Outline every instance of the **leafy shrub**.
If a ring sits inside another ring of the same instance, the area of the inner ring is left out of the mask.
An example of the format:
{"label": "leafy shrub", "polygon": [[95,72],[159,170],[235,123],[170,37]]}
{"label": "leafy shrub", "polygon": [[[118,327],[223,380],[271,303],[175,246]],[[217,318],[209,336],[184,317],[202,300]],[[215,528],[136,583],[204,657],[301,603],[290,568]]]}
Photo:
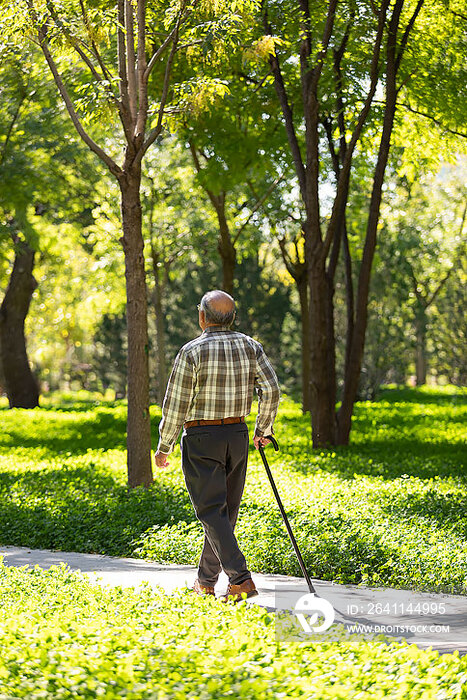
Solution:
{"label": "leafy shrub", "polygon": [[341,630],[337,632],[339,644],[327,637],[317,641],[292,642],[276,641],[274,615],[261,608],[244,604],[228,606],[209,598],[200,598],[185,590],[170,596],[146,586],[141,589],[102,588],[63,567],[52,567],[49,571],[8,568],[0,564],[0,592],[2,603],[2,619],[0,625],[0,700],[52,698],[56,700],[101,698],[107,700],[122,698],[137,700],[207,700],[226,697],[262,700],[282,698],[302,698],[321,700],[357,698],[377,700],[386,697],[408,700],[423,698],[460,699],[467,697],[462,689],[467,677],[467,658],[418,649],[403,642],[389,644],[383,639],[346,638]]}
{"label": "leafy shrub", "polygon": [[[465,445],[466,394],[447,386],[442,390],[385,390],[379,401],[358,403],[354,415],[351,446],[313,451],[308,418],[303,416],[298,405],[284,398],[275,426],[281,450],[277,455],[269,446],[267,452],[274,476],[311,575],[341,583],[360,583],[467,593],[467,513]],[[0,543],[17,545],[150,558],[163,562],[196,563],[202,546],[202,528],[196,520],[184,484],[178,449],[170,459],[171,468],[155,472],[152,488],[129,490],[126,486],[125,431],[125,404],[96,403],[84,395],[76,405],[68,402],[30,411],[0,410]],[[253,571],[301,575],[257,451],[252,448],[246,486],[237,529],[238,538]],[[155,443],[161,409],[151,408]]]}

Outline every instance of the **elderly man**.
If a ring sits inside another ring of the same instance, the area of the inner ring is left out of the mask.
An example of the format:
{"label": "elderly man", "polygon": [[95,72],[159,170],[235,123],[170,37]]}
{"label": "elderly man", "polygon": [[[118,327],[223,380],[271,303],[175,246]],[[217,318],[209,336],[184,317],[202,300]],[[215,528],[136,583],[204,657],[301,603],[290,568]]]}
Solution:
{"label": "elderly man", "polygon": [[194,588],[199,595],[214,595],[214,587],[222,567],[229,579],[227,595],[222,599],[235,601],[258,594],[245,559],[238,545],[234,531],[245,481],[249,441],[245,418],[250,412],[255,388],[259,399],[254,441],[255,449],[270,442],[265,436],[271,435],[279,401],[279,388],[276,375],[259,342],[231,329],[235,316],[235,302],[229,294],[215,289],[204,295],[199,306],[199,324],[203,334],[182,347],[177,355],[167,388],[159,427],[160,439],[155,458],[156,465],[161,468],[168,465],[167,456],[172,450],[182,426],[184,430],[181,443],[183,471],[187,488],[197,517],[203,525],[205,537]]}

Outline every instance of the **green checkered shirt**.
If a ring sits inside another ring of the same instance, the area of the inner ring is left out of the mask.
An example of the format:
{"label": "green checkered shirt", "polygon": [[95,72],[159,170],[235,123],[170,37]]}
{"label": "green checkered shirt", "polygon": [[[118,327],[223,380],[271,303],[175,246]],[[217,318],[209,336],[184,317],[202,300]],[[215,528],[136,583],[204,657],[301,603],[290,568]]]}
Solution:
{"label": "green checkered shirt", "polygon": [[255,435],[270,435],[277,411],[280,395],[277,377],[260,343],[246,335],[222,326],[210,326],[198,337],[183,346],[177,354],[167,388],[162,409],[162,419],[159,426],[160,437],[158,450],[164,453],[171,452],[184,422],[199,419],[211,420],[249,415],[255,388],[258,395],[258,412]]}

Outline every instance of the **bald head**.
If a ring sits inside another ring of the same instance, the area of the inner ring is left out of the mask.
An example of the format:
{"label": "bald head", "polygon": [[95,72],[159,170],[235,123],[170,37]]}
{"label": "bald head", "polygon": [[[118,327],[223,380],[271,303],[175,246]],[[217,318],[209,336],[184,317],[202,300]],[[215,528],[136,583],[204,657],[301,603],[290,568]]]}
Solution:
{"label": "bald head", "polygon": [[201,299],[200,309],[204,312],[206,323],[210,325],[215,325],[230,326],[233,322],[235,314],[235,303],[233,298],[228,294],[220,290],[213,290],[205,294]]}

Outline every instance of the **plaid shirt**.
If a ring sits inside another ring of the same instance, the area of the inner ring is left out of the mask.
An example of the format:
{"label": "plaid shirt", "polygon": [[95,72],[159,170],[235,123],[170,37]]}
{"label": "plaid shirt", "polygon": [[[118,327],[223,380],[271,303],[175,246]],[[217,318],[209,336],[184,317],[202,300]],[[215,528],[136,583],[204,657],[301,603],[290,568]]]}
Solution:
{"label": "plaid shirt", "polygon": [[159,426],[160,439],[158,449],[165,454],[171,452],[184,422],[199,419],[214,420],[230,417],[239,417],[249,415],[255,388],[258,395],[258,413],[256,424],[256,435],[270,435],[280,399],[279,387],[276,375],[260,343],[246,335],[222,326],[209,326],[200,336],[184,345],[178,353],[168,383],[162,409],[162,419]]}

